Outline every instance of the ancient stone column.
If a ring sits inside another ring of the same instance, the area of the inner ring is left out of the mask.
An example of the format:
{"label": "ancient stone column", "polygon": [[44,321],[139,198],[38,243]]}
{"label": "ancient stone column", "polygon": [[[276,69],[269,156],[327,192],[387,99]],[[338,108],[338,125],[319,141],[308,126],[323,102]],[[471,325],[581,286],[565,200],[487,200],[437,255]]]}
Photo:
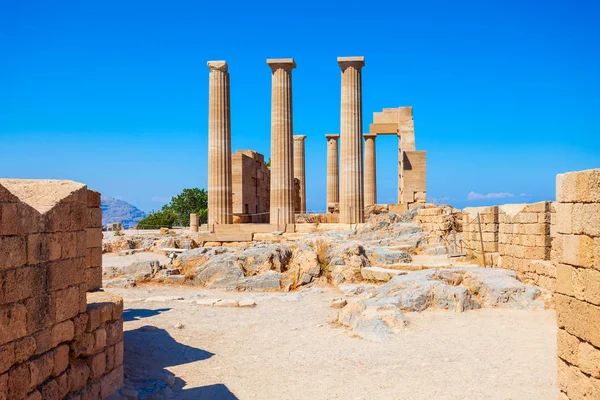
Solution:
{"label": "ancient stone column", "polygon": [[365,144],[364,167],[364,196],[365,206],[377,204],[376,185],[376,141],[377,134],[364,134]]}
{"label": "ancient stone column", "polygon": [[294,223],[295,214],[294,197],[293,146],[292,83],[292,69],[297,66],[292,58],[285,59],[268,59],[267,63],[272,69],[272,98],[271,121],[271,160],[270,223],[279,225],[282,230],[285,224]]}
{"label": "ancient stone column", "polygon": [[193,232],[198,232],[199,230],[199,218],[198,214],[194,213],[191,213],[190,216],[190,231]]}
{"label": "ancient stone column", "polygon": [[305,164],[305,146],[304,141],[307,137],[304,135],[293,135],[294,143],[293,151],[294,161],[294,178],[298,178],[300,185],[300,204],[296,207],[296,211],[300,213],[306,213],[306,187]]}
{"label": "ancient stone column", "polygon": [[210,70],[209,79],[209,103],[208,160],[208,224],[232,224],[232,181],[231,148],[230,93],[230,79],[226,61],[208,61],[208,66]]}
{"label": "ancient stone column", "polygon": [[332,213],[339,204],[339,169],[338,144],[339,134],[326,134],[327,142],[327,210]]}
{"label": "ancient stone column", "polygon": [[362,223],[364,216],[363,156],[362,151],[362,86],[361,69],[364,65],[364,57],[338,57],[338,63],[342,71],[341,110],[340,141],[340,214],[339,223]]}

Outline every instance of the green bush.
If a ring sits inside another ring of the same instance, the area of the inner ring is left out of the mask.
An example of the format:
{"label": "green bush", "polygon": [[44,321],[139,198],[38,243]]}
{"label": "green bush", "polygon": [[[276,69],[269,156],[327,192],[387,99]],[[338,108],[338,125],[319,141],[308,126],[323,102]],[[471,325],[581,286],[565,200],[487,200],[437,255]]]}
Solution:
{"label": "green bush", "polygon": [[138,229],[158,229],[162,227],[171,228],[176,225],[183,226],[188,226],[189,222],[190,214],[194,213],[198,214],[200,223],[206,223],[208,218],[208,195],[206,189],[193,188],[189,189],[185,188],[179,195],[172,197],[170,202],[162,207],[161,211],[152,211],[149,215],[138,222]]}

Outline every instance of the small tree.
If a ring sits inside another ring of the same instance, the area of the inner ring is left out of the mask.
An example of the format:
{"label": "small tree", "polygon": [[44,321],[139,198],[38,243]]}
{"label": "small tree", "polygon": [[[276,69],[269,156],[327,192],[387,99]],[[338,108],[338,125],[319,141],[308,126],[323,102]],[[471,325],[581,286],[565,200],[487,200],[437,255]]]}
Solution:
{"label": "small tree", "polygon": [[195,213],[199,216],[199,222],[202,224],[207,222],[207,217],[208,195],[206,189],[192,188],[191,189],[185,188],[181,193],[176,196],[172,197],[170,202],[162,207],[161,211],[152,211],[149,215],[138,222],[139,229],[154,229],[162,227],[172,228],[175,225],[187,226],[189,223],[190,214]]}
{"label": "small tree", "polygon": [[138,221],[138,229],[158,229],[164,227],[168,228],[172,228],[175,224],[177,219],[176,215],[170,210],[164,210],[159,211],[152,211],[149,215],[142,219]]}

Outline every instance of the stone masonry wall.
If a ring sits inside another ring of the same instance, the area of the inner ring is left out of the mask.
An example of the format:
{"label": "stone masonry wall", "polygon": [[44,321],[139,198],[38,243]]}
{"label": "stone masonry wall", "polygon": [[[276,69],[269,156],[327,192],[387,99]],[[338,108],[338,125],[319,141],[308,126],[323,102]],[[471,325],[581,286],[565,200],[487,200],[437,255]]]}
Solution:
{"label": "stone masonry wall", "polygon": [[551,261],[551,248],[552,244],[551,229],[552,214],[554,210],[553,202],[540,202],[532,204],[514,204],[499,206],[499,238],[498,250],[499,256],[498,267],[514,270],[526,281],[547,289],[554,291],[556,274],[556,267]]}
{"label": "stone masonry wall", "polygon": [[559,399],[577,400],[582,399],[600,399],[600,169],[557,175],[556,241],[559,248],[559,263],[557,267],[556,306],[558,329],[558,384],[560,392]]}
{"label": "stone masonry wall", "polygon": [[449,206],[437,206],[433,204],[426,204],[424,208],[418,209],[414,222],[421,227],[422,231],[429,232],[429,243],[442,243],[447,240],[450,234],[462,232],[463,215],[461,211]]}
{"label": "stone masonry wall", "polygon": [[123,378],[123,306],[121,298],[103,292],[87,293],[88,287],[96,289],[98,285],[93,279],[88,281],[88,265],[97,268],[98,262],[88,263],[89,250],[101,247],[101,233],[97,235],[97,212],[88,210],[96,208],[95,203],[88,207],[88,188],[84,185],[69,181],[48,181],[0,179],[0,399],[91,399],[106,398],[121,386]]}
{"label": "stone masonry wall", "polygon": [[[490,207],[477,207],[465,208],[463,211],[463,222],[462,226],[463,232],[463,246],[462,250],[472,257],[483,263],[481,238],[483,238],[483,249],[486,254],[486,266],[497,266],[498,260],[498,245],[499,225],[498,206],[492,206]],[[481,221],[481,236],[479,230],[478,215],[480,215]]]}

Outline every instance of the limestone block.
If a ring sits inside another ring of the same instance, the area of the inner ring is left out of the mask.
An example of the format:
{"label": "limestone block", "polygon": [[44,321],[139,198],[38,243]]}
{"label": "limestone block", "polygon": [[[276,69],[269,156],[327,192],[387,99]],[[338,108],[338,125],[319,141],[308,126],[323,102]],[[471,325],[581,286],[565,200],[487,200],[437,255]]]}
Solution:
{"label": "limestone block", "polygon": [[102,239],[103,235],[101,229],[95,228],[88,228],[86,229],[85,230],[86,234],[86,238],[87,248],[95,248],[102,247]]}
{"label": "limestone block", "polygon": [[119,366],[104,376],[100,379],[101,393],[102,398],[107,398],[119,389],[123,384],[123,379],[124,373],[123,366]]}
{"label": "limestone block", "polygon": [[15,346],[13,342],[0,346],[0,374],[2,374],[10,369],[15,362]]}
{"label": "limestone block", "polygon": [[574,295],[578,299],[600,306],[600,272],[596,270],[590,269],[581,268],[572,270],[573,286]]}
{"label": "limestone block", "polygon": [[0,258],[0,271],[11,268],[16,268],[25,265],[27,256],[26,249],[26,241],[24,238],[15,236],[0,236],[0,254],[2,255]]}
{"label": "limestone block", "polygon": [[53,369],[54,365],[54,361],[53,357],[54,353],[50,351],[28,362],[29,367],[31,376],[31,384],[34,388],[39,385],[51,376]]}
{"label": "limestone block", "polygon": [[54,349],[54,361],[52,373],[52,376],[56,377],[64,372],[67,368],[69,364],[69,346],[65,344],[59,346]]}
{"label": "limestone block", "polygon": [[69,372],[70,392],[73,393],[78,391],[85,387],[87,383],[90,374],[90,370],[85,360],[77,359],[72,361]]}
{"label": "limestone block", "polygon": [[86,269],[85,273],[86,291],[93,291],[102,288],[102,266],[92,267]]}
{"label": "limestone block", "polygon": [[80,292],[78,286],[73,286],[71,287],[54,292],[53,296],[53,300],[55,307],[55,319],[57,323],[72,318],[79,313],[80,307]]}
{"label": "limestone block", "polygon": [[[8,398],[8,379],[9,375],[10,374],[6,373],[4,374],[0,374],[0,399],[5,400]],[[3,189],[0,185],[0,200],[2,195],[2,189]]]}
{"label": "limestone block", "polygon": [[104,374],[106,367],[106,352],[102,352],[88,358],[88,365],[90,369],[90,378],[94,380],[98,380]]}
{"label": "limestone block", "polygon": [[573,400],[578,399],[595,399],[600,398],[600,380],[592,378],[589,378],[580,371],[576,366],[569,365],[560,359],[558,361],[558,386],[561,391],[566,393],[569,399]]}
{"label": "limestone block", "polygon": [[31,267],[23,267],[0,272],[0,279],[2,291],[0,291],[0,304],[6,304],[19,301],[33,296],[37,293],[46,291],[46,270],[41,266],[35,266]]}
{"label": "limestone block", "polygon": [[86,226],[84,227],[91,228],[102,228],[102,212],[101,208],[87,208],[86,211]]}
{"label": "limestone block", "polygon": [[562,253],[560,256],[560,262],[576,266],[587,268],[594,268],[594,240],[588,236],[582,235],[562,235]]}
{"label": "limestone block", "polygon": [[29,366],[26,362],[25,364],[21,364],[11,369],[8,374],[8,389],[9,399],[24,399],[29,392],[33,386],[31,382],[31,375]]}
{"label": "limestone block", "polygon": [[117,321],[114,321],[106,324],[107,340],[107,345],[114,345],[118,343],[123,340],[123,323],[122,319]]}
{"label": "limestone block", "polygon": [[26,309],[24,305],[19,303],[14,303],[8,305],[0,306],[0,345],[25,336],[27,332],[27,328]]}
{"label": "limestone block", "polygon": [[558,356],[569,363],[574,365],[578,365],[578,357],[580,341],[577,337],[573,336],[563,329],[559,329],[557,332],[557,342]]}
{"label": "limestone block", "polygon": [[595,237],[600,236],[600,203],[586,204],[576,203],[573,207],[573,214],[572,225],[573,233],[578,234],[583,234]]}
{"label": "limestone block", "polygon": [[86,266],[89,267],[101,267],[102,265],[102,251],[101,247],[96,247],[87,249]]}
{"label": "limestone block", "polygon": [[66,288],[70,286],[77,285],[85,282],[85,259],[81,257],[79,258],[63,259],[50,262],[47,268],[47,284],[48,290],[53,291]]}
{"label": "limestone block", "polygon": [[592,376],[593,378],[600,379],[600,349],[596,348],[585,342],[580,342],[578,350],[578,362],[577,364],[582,372]]}
{"label": "limestone block", "polygon": [[58,384],[55,379],[50,379],[42,385],[39,389],[39,390],[41,394],[41,398],[45,400],[48,399],[59,399],[59,391]]}
{"label": "limestone block", "polygon": [[62,343],[71,341],[74,337],[75,329],[73,321],[67,320],[55,325],[51,328],[52,342],[52,347],[55,347]]}
{"label": "limestone block", "polygon": [[69,388],[68,374],[69,373],[65,372],[55,378],[56,381],[58,386],[58,399],[64,399],[67,395],[69,392],[70,386]]}
{"label": "limestone block", "polygon": [[36,347],[36,342],[34,338],[30,336],[28,336],[14,342],[15,359],[15,363],[21,363],[27,360],[35,353]]}
{"label": "limestone block", "polygon": [[18,205],[13,203],[5,203],[0,205],[0,235],[16,235],[18,232]]}
{"label": "limestone block", "polygon": [[581,202],[585,203],[596,202],[600,202],[600,169],[593,169],[591,170],[580,171],[557,175],[557,202]]}
{"label": "limestone block", "polygon": [[557,319],[559,328],[563,328],[569,333],[590,343],[595,346],[600,346],[600,308],[573,298],[565,296],[561,294],[555,294],[556,303]]}
{"label": "limestone block", "polygon": [[98,192],[93,190],[87,189],[86,196],[86,203],[87,207],[92,207],[97,208],[101,207],[101,194]]}

